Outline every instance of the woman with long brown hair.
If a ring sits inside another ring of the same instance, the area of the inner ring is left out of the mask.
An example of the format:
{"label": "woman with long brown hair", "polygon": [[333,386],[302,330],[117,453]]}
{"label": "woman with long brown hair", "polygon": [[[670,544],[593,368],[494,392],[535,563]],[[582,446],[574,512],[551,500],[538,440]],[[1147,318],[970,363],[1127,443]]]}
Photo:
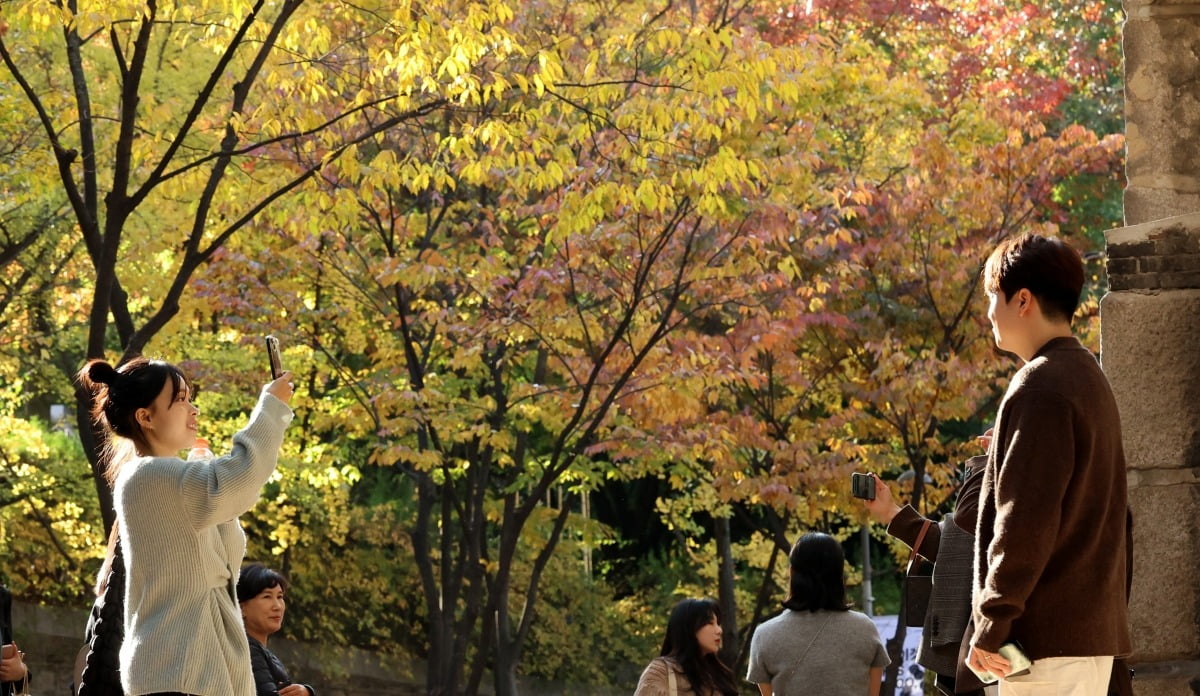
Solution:
{"label": "woman with long brown hair", "polygon": [[715,601],[708,599],[684,599],[675,605],[668,620],[667,632],[659,656],[650,662],[641,676],[634,696],[735,696],[738,691],[733,673],[718,657],[722,642],[719,608]]}

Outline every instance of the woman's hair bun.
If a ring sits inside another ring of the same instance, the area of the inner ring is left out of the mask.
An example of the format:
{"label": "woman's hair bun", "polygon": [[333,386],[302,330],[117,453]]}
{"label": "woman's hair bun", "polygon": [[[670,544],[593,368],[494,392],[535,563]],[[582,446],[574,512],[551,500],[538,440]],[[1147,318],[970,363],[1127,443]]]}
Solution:
{"label": "woman's hair bun", "polygon": [[104,360],[95,360],[89,363],[85,371],[89,381],[96,385],[102,384],[110,386],[116,383],[121,376],[114,367]]}

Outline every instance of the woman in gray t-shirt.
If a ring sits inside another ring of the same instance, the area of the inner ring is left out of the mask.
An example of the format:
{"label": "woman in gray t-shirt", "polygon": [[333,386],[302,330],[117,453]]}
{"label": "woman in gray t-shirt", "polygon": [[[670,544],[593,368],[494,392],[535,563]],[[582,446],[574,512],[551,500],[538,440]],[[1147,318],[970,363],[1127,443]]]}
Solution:
{"label": "woman in gray t-shirt", "polygon": [[762,696],[795,696],[799,695],[836,696],[879,696],[882,672],[890,661],[874,624],[866,615],[848,609],[844,580],[844,554],[838,541],[826,534],[807,533],[796,542],[789,555],[790,591],[782,613],[759,625],[752,638],[747,679],[757,684]]}

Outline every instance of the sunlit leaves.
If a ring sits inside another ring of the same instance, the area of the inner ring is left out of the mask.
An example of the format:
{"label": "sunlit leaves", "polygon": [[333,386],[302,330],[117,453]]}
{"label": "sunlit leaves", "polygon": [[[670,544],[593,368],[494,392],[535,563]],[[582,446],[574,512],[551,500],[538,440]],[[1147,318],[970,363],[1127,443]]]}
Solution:
{"label": "sunlit leaves", "polygon": [[0,497],[0,526],[5,556],[9,559],[6,586],[24,599],[61,602],[87,596],[99,559],[103,554],[103,529],[97,529],[94,498],[90,495],[91,481],[86,461],[76,439],[68,433],[49,431],[43,423],[0,415],[0,430],[5,434],[0,446],[0,481],[4,482],[4,493]]}

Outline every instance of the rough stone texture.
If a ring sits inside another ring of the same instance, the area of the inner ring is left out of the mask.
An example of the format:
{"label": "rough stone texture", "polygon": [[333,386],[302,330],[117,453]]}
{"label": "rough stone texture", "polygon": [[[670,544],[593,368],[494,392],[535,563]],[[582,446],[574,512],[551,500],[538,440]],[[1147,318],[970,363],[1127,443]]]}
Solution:
{"label": "rough stone texture", "polygon": [[1179,290],[1155,294],[1109,293],[1101,302],[1101,359],[1116,395],[1121,414],[1127,464],[1131,470],[1200,467],[1200,352],[1200,290]]}
{"label": "rough stone texture", "polygon": [[1134,681],[1137,696],[1200,695],[1200,517],[1200,289],[1200,139],[1195,138],[1200,129],[1200,0],[1122,0],[1127,19],[1123,29],[1128,184],[1124,196],[1126,228],[1108,233],[1110,292],[1101,302],[1102,362],[1115,391],[1121,415],[1135,525],[1134,582],[1130,605],[1135,654],[1132,659],[1140,674]]}
{"label": "rough stone texture", "polygon": [[1126,82],[1125,99],[1128,186],[1124,198],[1126,224],[1134,224],[1200,210],[1200,141],[1193,136],[1200,131],[1200,4],[1183,0],[1168,2],[1125,0],[1127,18],[1123,31]]}
{"label": "rough stone texture", "polygon": [[1134,516],[1134,581],[1130,604],[1130,623],[1134,638],[1135,692],[1141,696],[1168,696],[1200,693],[1200,562],[1200,461],[1200,236],[1200,212],[1110,231],[1107,236],[1111,292],[1101,301],[1101,360],[1118,400],[1129,472],[1130,502]]}
{"label": "rough stone texture", "polygon": [[30,693],[68,694],[74,659],[82,643],[88,612],[84,611],[50,607],[36,607],[14,599],[12,610],[13,616],[14,640],[26,654],[25,661],[32,674]]}
{"label": "rough stone texture", "polygon": [[1135,521],[1135,578],[1131,602],[1131,622],[1138,662],[1194,659],[1200,655],[1200,563],[1200,530],[1195,521],[1200,518],[1200,408],[1200,350],[1200,289],[1148,293],[1120,292],[1106,294],[1101,305],[1102,331],[1102,363],[1115,392],[1121,414],[1126,457],[1130,473],[1130,499]]}
{"label": "rough stone texture", "polygon": [[1200,533],[1195,522],[1200,511],[1200,486],[1193,482],[1169,485],[1135,484],[1129,496],[1135,517],[1134,545],[1135,561],[1135,579],[1130,600],[1130,622],[1138,663],[1194,659],[1200,652],[1200,636],[1195,629],[1200,616],[1200,577],[1195,560],[1200,552]]}
{"label": "rough stone texture", "polygon": [[1200,288],[1200,215],[1193,214],[1160,220],[1124,229],[1122,236],[1114,234],[1109,243],[1107,268],[1110,287],[1112,291]]}
{"label": "rough stone texture", "polygon": [[1182,193],[1173,189],[1160,189],[1136,186],[1127,186],[1123,195],[1124,218],[1127,224],[1135,224],[1154,219],[1158,215],[1180,215],[1200,208],[1200,194]]}
{"label": "rough stone texture", "polygon": [[1134,681],[1134,692],[1136,696],[1196,696],[1200,691],[1200,683],[1189,681],[1185,675],[1189,673],[1190,667],[1182,665],[1180,670],[1164,674],[1152,674],[1140,672]]}
{"label": "rough stone texture", "polygon": [[[412,678],[413,666],[387,661],[364,651],[351,649],[327,649],[320,646],[299,644],[274,638],[270,644],[299,681],[311,684],[321,696],[377,696],[387,694],[397,696],[414,696],[424,691]],[[16,642],[26,654],[26,661],[32,673],[31,692],[43,694],[68,694],[74,659],[82,643],[87,610],[39,606],[13,600],[13,619]]]}

